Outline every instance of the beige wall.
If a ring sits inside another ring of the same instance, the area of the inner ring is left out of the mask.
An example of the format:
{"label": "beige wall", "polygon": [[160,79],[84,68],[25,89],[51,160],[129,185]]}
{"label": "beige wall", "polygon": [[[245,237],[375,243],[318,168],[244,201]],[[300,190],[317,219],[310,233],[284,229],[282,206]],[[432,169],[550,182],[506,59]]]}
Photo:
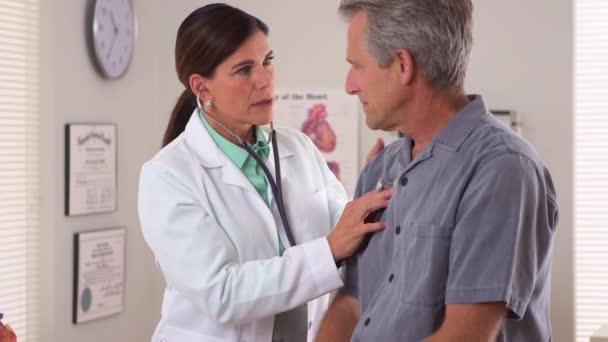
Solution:
{"label": "beige wall", "polygon": [[[208,2],[197,0],[134,0],[139,24],[139,33],[132,67],[124,78],[116,82],[103,81],[94,71],[87,55],[83,32],[85,0],[43,1],[42,141],[43,161],[43,256],[44,308],[42,318],[46,341],[147,341],[159,316],[163,283],[139,231],[136,209],[137,178],[140,165],[157,150],[168,115],[182,87],[176,79],[173,63],[173,44],[178,25],[191,10]],[[475,2],[475,44],[467,85],[468,91],[484,94],[491,108],[517,109],[524,124],[523,134],[537,149],[553,173],[561,208],[561,215],[554,262],[552,315],[555,341],[564,342],[574,340],[573,325],[572,197],[573,193],[572,101],[573,37],[572,0],[509,1],[479,0]],[[343,87],[347,66],[345,62],[345,26],[336,16],[337,0],[281,1],[263,0],[230,2],[264,19],[271,27],[270,41],[276,55],[277,88],[318,87]],[[118,209],[115,213],[73,218],[63,217],[63,125],[67,122],[91,122],[95,121],[114,122],[118,124]],[[126,302],[125,312],[117,316],[76,326],[71,325],[72,259],[72,237],[74,232],[116,225],[128,227]],[[363,157],[377,134],[362,128],[361,135]]]}
{"label": "beige wall", "polygon": [[[55,0],[42,2],[42,82],[41,86],[43,181],[42,187],[43,257],[43,289],[42,340],[70,342],[147,341],[160,314],[157,293],[159,278],[156,273],[152,256],[145,245],[139,231],[136,202],[138,173],[142,162],[158,148],[160,139],[155,130],[149,128],[157,114],[159,97],[156,34],[158,27],[161,1],[136,0],[140,32],[131,69],[123,79],[113,82],[104,81],[96,73],[87,54],[84,32],[85,28],[85,0]],[[63,126],[69,122],[112,122],[117,124],[118,136],[118,210],[112,213],[77,217],[63,216],[64,186],[64,147]],[[73,233],[77,232],[122,225],[127,228],[127,248],[125,309],[122,314],[79,325],[72,325],[72,291]]]}

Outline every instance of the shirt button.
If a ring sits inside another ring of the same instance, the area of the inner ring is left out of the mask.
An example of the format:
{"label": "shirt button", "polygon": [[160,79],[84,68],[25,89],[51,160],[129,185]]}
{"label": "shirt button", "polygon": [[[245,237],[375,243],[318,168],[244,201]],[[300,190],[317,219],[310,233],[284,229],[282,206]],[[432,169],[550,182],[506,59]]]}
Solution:
{"label": "shirt button", "polygon": [[391,274],[389,277],[389,283],[393,281],[394,277],[394,274]]}
{"label": "shirt button", "polygon": [[406,186],[408,182],[408,178],[404,175],[400,178],[400,182],[401,186],[405,187]]}
{"label": "shirt button", "polygon": [[395,231],[396,235],[399,235],[401,231],[401,227],[400,226],[396,226]]}
{"label": "shirt button", "polygon": [[371,318],[367,318],[365,321],[364,325],[367,326],[370,324],[371,320]]}

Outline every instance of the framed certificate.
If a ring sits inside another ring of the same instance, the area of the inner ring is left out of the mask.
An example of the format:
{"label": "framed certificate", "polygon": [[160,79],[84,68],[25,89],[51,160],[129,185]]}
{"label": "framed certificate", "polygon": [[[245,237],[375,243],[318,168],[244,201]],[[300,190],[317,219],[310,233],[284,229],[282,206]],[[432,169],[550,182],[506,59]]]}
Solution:
{"label": "framed certificate", "polygon": [[66,148],[66,181],[65,216],[81,215],[114,211],[117,206],[117,171],[116,162],[117,147],[116,140],[117,132],[115,124],[67,124],[65,128]]}
{"label": "framed certificate", "polygon": [[113,228],[96,231],[76,233],[74,237],[74,281],[73,304],[73,323],[77,324],[116,314],[123,311],[125,282],[126,228]]}

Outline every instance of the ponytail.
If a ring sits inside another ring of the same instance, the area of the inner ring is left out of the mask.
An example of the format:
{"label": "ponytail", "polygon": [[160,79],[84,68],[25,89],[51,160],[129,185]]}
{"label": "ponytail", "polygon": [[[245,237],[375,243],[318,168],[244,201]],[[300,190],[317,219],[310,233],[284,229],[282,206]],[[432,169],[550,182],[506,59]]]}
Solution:
{"label": "ponytail", "polygon": [[189,89],[185,89],[177,101],[172,113],[163,138],[162,146],[164,147],[172,141],[185,130],[186,125],[191,115],[196,107],[196,98]]}

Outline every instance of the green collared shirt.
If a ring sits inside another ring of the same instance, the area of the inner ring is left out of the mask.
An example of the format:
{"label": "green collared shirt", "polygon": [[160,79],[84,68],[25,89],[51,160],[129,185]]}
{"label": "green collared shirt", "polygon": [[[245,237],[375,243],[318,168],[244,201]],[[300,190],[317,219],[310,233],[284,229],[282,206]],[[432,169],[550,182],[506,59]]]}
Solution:
{"label": "green collared shirt", "polygon": [[[205,127],[216,144],[222,151],[243,173],[251,183],[267,205],[269,205],[269,201],[267,187],[267,180],[261,166],[256,162],[254,158],[249,155],[246,150],[227,139],[221,135],[210,125],[205,117],[203,112],[199,110],[199,115]],[[255,152],[260,156],[263,161],[267,160],[270,152],[270,148],[264,140],[264,134],[260,126],[256,126],[255,129],[256,142],[252,147]],[[280,255],[282,255],[285,248],[279,237],[279,247]]]}

